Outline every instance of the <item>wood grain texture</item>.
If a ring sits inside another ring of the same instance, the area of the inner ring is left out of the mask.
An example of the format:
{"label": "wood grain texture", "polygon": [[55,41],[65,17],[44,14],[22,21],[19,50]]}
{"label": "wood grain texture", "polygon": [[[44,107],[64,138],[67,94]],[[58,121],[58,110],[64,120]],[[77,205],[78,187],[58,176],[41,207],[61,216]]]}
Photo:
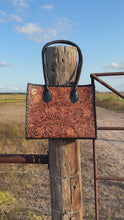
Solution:
{"label": "wood grain texture", "polygon": [[49,86],[61,85],[65,86],[66,85],[70,85],[74,82],[76,74],[77,68],[77,50],[75,47],[63,46],[57,46],[55,47],[51,47],[47,48],[46,59],[46,64],[45,66],[48,79],[49,83]]}
{"label": "wood grain texture", "polygon": [[80,142],[79,140],[69,139],[50,139],[49,142],[49,147],[50,153],[49,151],[50,159],[49,163],[50,169],[50,184],[52,199],[51,198],[52,215],[52,219],[55,220],[82,220],[82,196],[81,177],[80,156]]}
{"label": "wood grain texture", "polygon": [[[81,182],[80,151],[80,141],[72,139],[49,139],[49,164],[50,180],[51,200],[52,220],[82,220],[83,216],[82,207],[82,191]],[[46,58],[46,66],[47,74],[49,81],[49,86],[55,86],[62,85],[66,86],[70,84],[70,79],[73,84],[75,78],[77,63],[77,50],[73,47],[68,47],[58,46],[56,47],[51,47],[47,49]],[[80,191],[76,191],[79,195],[76,200],[72,199],[71,180],[73,175],[76,175],[78,180],[80,180],[76,182],[80,189]],[[76,214],[73,213],[76,212]]]}
{"label": "wood grain texture", "polygon": [[70,98],[71,87],[48,87],[52,94],[52,99],[48,104],[42,99],[42,95],[44,90],[43,86],[29,84],[28,89],[28,97],[27,116],[28,120],[27,121],[27,138],[95,138],[95,124],[94,101],[94,94],[92,86],[88,86],[78,87],[77,90],[79,94],[79,100],[75,103],[71,103]]}
{"label": "wood grain texture", "polygon": [[[49,164],[50,182],[51,200],[51,204],[52,220],[83,220],[82,203],[82,193],[81,180],[80,147],[80,141],[73,139],[57,139],[49,139]],[[73,47],[58,46],[52,47],[47,48],[46,55],[46,65],[45,63],[47,75],[49,82],[49,86],[56,86],[61,85],[65,86],[69,85],[73,83],[75,79],[76,70],[77,66],[77,50]],[[35,101],[37,102],[38,98],[42,99],[42,95],[36,98],[34,90]]]}

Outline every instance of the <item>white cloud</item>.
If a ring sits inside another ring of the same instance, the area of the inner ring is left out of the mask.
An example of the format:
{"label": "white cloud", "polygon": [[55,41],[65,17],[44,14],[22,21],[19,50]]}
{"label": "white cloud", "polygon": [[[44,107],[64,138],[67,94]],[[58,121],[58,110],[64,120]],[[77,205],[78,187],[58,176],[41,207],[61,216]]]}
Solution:
{"label": "white cloud", "polygon": [[63,33],[72,32],[72,29],[73,25],[72,21],[65,17],[57,17],[57,21],[56,26],[60,33],[61,32]]}
{"label": "white cloud", "polygon": [[10,63],[6,61],[2,61],[0,64],[0,67],[4,67],[12,65]]}
{"label": "white cloud", "polygon": [[0,16],[3,16],[1,17],[3,18],[0,17],[0,23],[4,23],[5,22],[6,14],[4,11],[0,11]]}
{"label": "white cloud", "polygon": [[19,89],[15,87],[16,88],[10,88],[17,91]]}
{"label": "white cloud", "polygon": [[5,20],[0,18],[0,23],[4,23]]}
{"label": "white cloud", "polygon": [[19,16],[15,14],[11,14],[8,19],[9,20],[14,20],[18,22],[22,22],[22,18]]}
{"label": "white cloud", "polygon": [[22,93],[26,92],[26,88],[19,88],[12,86],[11,87],[7,86],[0,86],[0,92],[5,93],[6,92],[10,93],[8,92],[18,92]]}
{"label": "white cloud", "polygon": [[12,4],[23,7],[28,7],[27,0],[9,0],[13,3]]}
{"label": "white cloud", "polygon": [[107,66],[107,68],[116,69],[121,70],[119,69],[124,69],[124,62],[118,63],[112,62],[111,64]]}
{"label": "white cloud", "polygon": [[14,20],[18,22],[22,22],[23,20],[20,16],[16,14],[12,14],[8,15],[3,11],[0,11],[0,17],[1,15],[0,20],[1,23],[10,21]]}
{"label": "white cloud", "polygon": [[4,11],[0,11],[0,14],[4,16],[6,16],[6,13]]}
{"label": "white cloud", "polygon": [[53,27],[49,27],[43,28],[38,25],[39,24],[33,23],[27,23],[22,26],[19,25],[15,26],[15,30],[19,33],[24,34],[26,35],[28,39],[32,40],[39,43],[55,39],[56,38],[64,38],[65,36],[65,34],[72,32],[72,26],[73,26],[72,22],[68,19],[64,17],[65,18],[57,18],[57,22],[56,23]]}
{"label": "white cloud", "polygon": [[55,7],[52,5],[45,5],[41,7],[43,8],[42,9],[49,11],[53,9]]}
{"label": "white cloud", "polygon": [[15,28],[16,31],[23,34],[27,35],[28,39],[30,39],[34,41],[39,43],[42,42],[49,40],[54,37],[57,37],[58,36],[58,32],[56,28],[43,28],[39,27],[36,23],[27,23],[23,26],[21,26],[17,25]]}
{"label": "white cloud", "polygon": [[58,33],[57,29],[53,28],[45,28],[47,29],[42,29],[42,32],[40,33],[36,33],[28,38],[32,40],[33,40],[38,43],[45,42],[45,41],[49,41],[54,38],[54,39],[58,37]]}
{"label": "white cloud", "polygon": [[18,24],[15,28],[17,32],[29,35],[32,34],[37,33],[41,33],[42,31],[42,30],[37,24],[33,23],[27,23],[23,26],[19,26]]}

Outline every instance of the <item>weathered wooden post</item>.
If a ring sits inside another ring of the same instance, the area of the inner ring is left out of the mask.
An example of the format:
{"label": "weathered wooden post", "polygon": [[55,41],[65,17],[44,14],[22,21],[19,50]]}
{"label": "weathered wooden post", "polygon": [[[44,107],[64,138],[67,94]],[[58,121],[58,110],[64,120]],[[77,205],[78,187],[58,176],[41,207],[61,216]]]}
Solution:
{"label": "weathered wooden post", "polygon": [[[26,139],[35,138],[49,138],[49,159],[50,179],[51,197],[52,219],[55,220],[82,220],[83,216],[82,213],[82,198],[81,177],[80,154],[80,141],[75,139],[85,138],[96,139],[96,126],[94,84],[78,86],[77,87],[81,71],[82,63],[82,54],[80,48],[75,44],[69,41],[60,40],[47,43],[42,50],[43,69],[45,81],[45,85],[28,84],[27,90],[26,119]],[[73,47],[60,46],[52,47],[47,47],[55,43],[60,43],[69,44]],[[77,50],[79,56],[77,65]]]}
{"label": "weathered wooden post", "polygon": [[[80,153],[80,141],[73,139],[49,139],[49,158],[50,180],[51,194],[51,198],[52,220],[81,220],[83,219],[82,210],[82,197],[81,176]],[[46,53],[46,61],[45,66],[49,82],[49,86],[69,85],[70,81],[74,83],[76,73],[77,65],[77,50],[75,47],[63,46],[56,46],[47,48]]]}

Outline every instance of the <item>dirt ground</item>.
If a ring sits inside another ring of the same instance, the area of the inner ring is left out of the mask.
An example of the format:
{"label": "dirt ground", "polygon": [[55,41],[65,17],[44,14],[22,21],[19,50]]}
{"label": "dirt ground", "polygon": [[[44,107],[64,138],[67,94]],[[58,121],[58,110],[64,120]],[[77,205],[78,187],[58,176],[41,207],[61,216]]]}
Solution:
{"label": "dirt ground", "polygon": [[[124,130],[122,131],[113,131],[108,130],[104,131],[98,131],[97,143],[99,156],[99,161],[97,162],[101,161],[103,153],[106,159],[105,162],[110,161],[111,166],[113,166],[113,173],[109,172],[109,168],[107,167],[106,171],[108,175],[115,176],[123,176],[124,178]],[[115,112],[99,108],[97,108],[97,126],[109,126],[114,127],[118,126],[119,127],[124,127],[124,112]],[[103,159],[101,165],[103,164],[105,170],[105,166],[103,163]],[[104,148],[104,153],[103,151]]]}

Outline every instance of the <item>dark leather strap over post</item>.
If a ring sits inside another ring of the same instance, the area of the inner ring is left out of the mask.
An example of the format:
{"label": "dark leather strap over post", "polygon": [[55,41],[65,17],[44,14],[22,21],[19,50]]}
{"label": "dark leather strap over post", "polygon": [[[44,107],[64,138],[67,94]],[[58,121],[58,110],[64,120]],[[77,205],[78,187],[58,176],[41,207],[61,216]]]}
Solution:
{"label": "dark leather strap over post", "polygon": [[53,44],[59,44],[57,43],[64,44],[68,44],[77,48],[79,58],[78,60],[77,71],[76,78],[71,91],[70,98],[71,102],[75,103],[76,102],[78,101],[79,97],[79,95],[76,89],[78,84],[81,72],[82,67],[83,59],[82,53],[79,47],[74,43],[70,41],[64,40],[55,40],[57,41],[52,41],[44,45],[43,49],[42,50],[42,58],[43,70],[45,82],[45,88],[43,94],[43,99],[47,104],[50,100],[51,102],[52,96],[50,89],[49,91],[48,84],[48,78],[46,73],[45,64],[45,54],[48,47]]}

